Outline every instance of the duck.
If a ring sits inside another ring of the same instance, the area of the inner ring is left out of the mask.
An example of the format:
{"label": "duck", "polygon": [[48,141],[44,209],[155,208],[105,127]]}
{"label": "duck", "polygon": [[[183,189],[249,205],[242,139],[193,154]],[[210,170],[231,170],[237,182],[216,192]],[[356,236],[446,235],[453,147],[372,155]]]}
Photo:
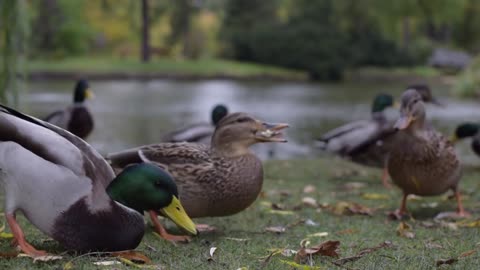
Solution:
{"label": "duck", "polygon": [[[161,143],[142,146],[114,153],[108,154],[107,157],[114,168],[119,168],[143,162],[154,164],[168,171],[173,177],[179,189],[180,200],[188,215],[193,218],[206,217],[217,217],[233,215],[249,207],[257,198],[262,188],[263,180],[263,168],[261,160],[248,148],[253,144],[276,142],[283,143],[287,141],[283,136],[282,130],[288,127],[288,124],[281,123],[277,124],[265,123],[246,113],[236,112],[226,116],[218,123],[212,138],[211,146],[197,143]],[[150,216],[158,232],[163,238],[173,241],[187,241],[189,237],[168,234],[159,222],[155,213],[151,213]]]}
{"label": "duck", "polygon": [[458,189],[458,185],[462,175],[462,169],[457,155],[451,142],[444,136],[433,128],[427,128],[425,107],[422,97],[419,93],[413,89],[409,89],[402,94],[401,101],[400,115],[394,126],[398,131],[395,135],[395,139],[390,150],[389,156],[387,160],[387,166],[388,172],[392,179],[393,183],[403,191],[403,196],[400,208],[391,214],[396,217],[401,217],[407,213],[406,204],[408,195],[412,194],[422,196],[433,196],[442,194],[450,190],[453,191],[457,200],[457,216],[469,216],[462,204],[460,193]]}
{"label": "duck", "polygon": [[[377,168],[383,168],[382,182],[385,187],[390,188],[386,167],[386,162],[395,132],[397,131],[393,128],[394,122],[387,119],[384,111],[391,107],[398,107],[392,95],[381,93],[376,96],[372,104],[372,114],[370,120],[362,120],[349,123],[334,129],[324,134],[323,136],[316,140],[315,145],[318,149],[339,155],[341,157],[362,165]],[[418,85],[411,85],[406,88],[418,91],[424,102],[432,103],[440,106],[444,105],[436,99],[427,85],[420,84]]]}
{"label": "duck", "polygon": [[17,244],[23,252],[31,256],[43,256],[47,252],[37,249],[27,242],[25,235],[16,218],[16,214],[21,211],[28,221],[45,234],[57,241],[66,249],[80,252],[97,251],[118,251],[134,249],[140,242],[145,232],[144,211],[157,211],[169,218],[181,228],[194,235],[197,233],[195,225],[186,213],[178,198],[178,190],[171,175],[157,166],[143,163],[128,167],[116,176],[107,161],[92,147],[79,137],[54,125],[19,112],[0,104],[0,180],[5,192],[5,216]]}
{"label": "duck", "polygon": [[161,142],[195,142],[207,144],[210,144],[212,136],[219,121],[228,114],[228,109],[225,105],[221,104],[216,104],[212,110],[211,115],[211,124],[207,123],[198,123],[187,126],[180,129],[169,132],[162,137]]}
{"label": "duck", "polygon": [[93,117],[90,112],[85,103],[85,101],[94,97],[93,93],[90,89],[88,81],[84,79],[77,80],[74,90],[73,97],[73,104],[62,110],[58,110],[48,115],[44,120],[59,127],[69,131],[80,138],[85,139],[90,135],[94,127],[94,122]]}
{"label": "duck", "polygon": [[472,138],[471,147],[474,153],[478,156],[480,156],[480,124],[471,122],[466,122],[461,124],[456,128],[455,132],[452,136],[451,140],[454,144],[455,143],[459,141],[470,137]]}

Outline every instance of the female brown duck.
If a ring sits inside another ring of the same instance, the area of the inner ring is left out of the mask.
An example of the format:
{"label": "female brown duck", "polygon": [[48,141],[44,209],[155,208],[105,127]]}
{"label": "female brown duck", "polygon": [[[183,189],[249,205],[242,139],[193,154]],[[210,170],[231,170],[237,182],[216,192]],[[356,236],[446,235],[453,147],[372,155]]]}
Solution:
{"label": "female brown duck", "polygon": [[[180,200],[186,211],[190,217],[226,216],[240,212],[252,204],[260,193],[263,181],[263,170],[261,161],[249,150],[249,146],[262,142],[286,142],[280,131],[289,126],[285,124],[270,124],[261,122],[244,113],[233,113],[223,118],[219,123],[212,138],[211,146],[191,143],[164,143],[144,146],[108,155],[112,166],[122,168],[130,164],[144,162],[153,163],[167,170],[172,174],[179,189]],[[166,239],[177,241],[187,240],[185,237],[169,235],[158,222],[155,212],[149,212],[158,232]]]}
{"label": "female brown duck", "polygon": [[388,171],[392,178],[393,182],[403,190],[403,197],[400,209],[395,212],[395,217],[400,217],[406,213],[406,200],[408,195],[412,194],[424,196],[432,196],[441,194],[449,190],[453,190],[457,199],[458,207],[457,211],[458,215],[463,216],[467,215],[463,208],[458,190],[458,184],[461,178],[462,172],[458,158],[451,143],[443,136],[432,128],[425,127],[425,110],[421,95],[416,90],[408,90],[403,93],[401,101],[400,117],[394,126],[400,131],[396,134],[395,142],[392,147],[388,161]]}

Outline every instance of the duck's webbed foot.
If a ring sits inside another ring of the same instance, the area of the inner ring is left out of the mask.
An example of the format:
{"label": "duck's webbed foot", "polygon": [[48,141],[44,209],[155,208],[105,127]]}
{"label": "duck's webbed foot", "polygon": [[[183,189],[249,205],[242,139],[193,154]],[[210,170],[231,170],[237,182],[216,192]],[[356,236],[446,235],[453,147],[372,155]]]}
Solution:
{"label": "duck's webbed foot", "polygon": [[149,211],[149,214],[151,219],[154,226],[155,232],[157,232],[162,238],[175,243],[178,242],[182,242],[187,243],[191,241],[191,237],[186,235],[175,235],[169,234],[163,226],[158,219],[158,217],[156,211]]}
{"label": "duck's webbed foot", "polygon": [[15,239],[15,243],[20,247],[21,251],[33,257],[43,256],[47,255],[47,252],[42,250],[38,250],[29,244],[26,240],[24,236],[24,234],[17,221],[14,214],[6,214],[6,218],[9,225],[13,234]]}

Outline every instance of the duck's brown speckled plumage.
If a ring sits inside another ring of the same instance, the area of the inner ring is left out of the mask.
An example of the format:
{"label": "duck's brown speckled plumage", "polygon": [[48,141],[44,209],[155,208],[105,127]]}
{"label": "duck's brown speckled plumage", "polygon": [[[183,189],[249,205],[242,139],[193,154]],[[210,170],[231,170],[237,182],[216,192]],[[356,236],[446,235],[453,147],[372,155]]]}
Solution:
{"label": "duck's brown speckled plumage", "polygon": [[388,162],[388,171],[394,183],[402,189],[403,193],[402,203],[400,209],[395,212],[393,216],[398,217],[406,213],[406,200],[408,195],[412,194],[424,196],[430,196],[439,195],[449,190],[453,190],[457,199],[458,205],[458,214],[463,216],[467,214],[463,208],[457,187],[462,175],[460,163],[453,146],[444,136],[427,125],[425,121],[425,109],[420,94],[414,90],[406,90],[402,96],[402,103],[400,111],[400,117],[395,125],[399,130],[395,135],[395,140],[389,155]]}
{"label": "duck's brown speckled plumage", "polygon": [[112,165],[121,168],[130,164],[144,161],[153,163],[169,171],[174,178],[178,187],[180,199],[190,217],[222,216],[231,215],[243,210],[254,202],[261,190],[263,179],[262,163],[247,147],[257,142],[253,136],[255,130],[263,125],[258,121],[243,113],[235,113],[224,118],[219,124],[213,137],[211,146],[192,143],[164,143],[144,146],[109,155]]}
{"label": "duck's brown speckled plumage", "polygon": [[396,142],[392,148],[391,154],[388,161],[388,169],[394,183],[400,187],[405,193],[425,196],[442,194],[450,189],[455,189],[461,177],[461,170],[460,163],[452,145],[443,135],[432,129],[428,129],[412,134],[404,132],[397,134]]}

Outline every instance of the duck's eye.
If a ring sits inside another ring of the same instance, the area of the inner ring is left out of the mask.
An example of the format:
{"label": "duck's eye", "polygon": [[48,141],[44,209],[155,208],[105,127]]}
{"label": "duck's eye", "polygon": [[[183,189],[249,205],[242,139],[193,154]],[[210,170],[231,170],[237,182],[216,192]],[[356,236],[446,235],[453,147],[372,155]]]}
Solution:
{"label": "duck's eye", "polygon": [[163,186],[162,185],[161,181],[158,180],[154,183],[155,187],[159,188]]}

